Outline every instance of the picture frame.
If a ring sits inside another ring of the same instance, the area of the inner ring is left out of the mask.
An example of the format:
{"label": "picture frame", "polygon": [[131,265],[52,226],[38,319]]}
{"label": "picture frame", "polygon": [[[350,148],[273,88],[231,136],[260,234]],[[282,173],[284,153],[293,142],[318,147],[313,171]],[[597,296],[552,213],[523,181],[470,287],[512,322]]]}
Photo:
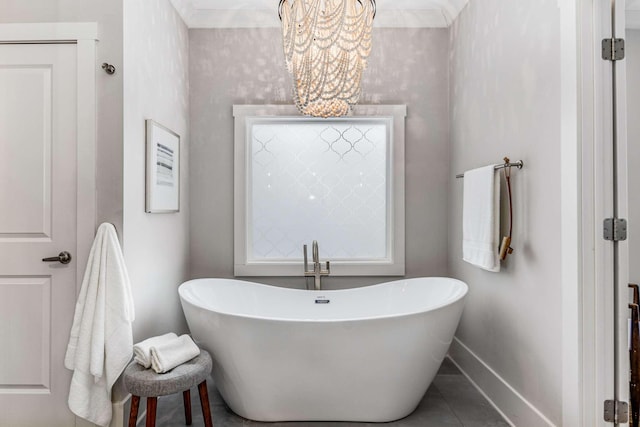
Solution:
{"label": "picture frame", "polygon": [[168,213],[179,212],[180,206],[180,136],[176,133],[151,119],[145,120],[146,128],[146,189],[145,212],[150,213]]}

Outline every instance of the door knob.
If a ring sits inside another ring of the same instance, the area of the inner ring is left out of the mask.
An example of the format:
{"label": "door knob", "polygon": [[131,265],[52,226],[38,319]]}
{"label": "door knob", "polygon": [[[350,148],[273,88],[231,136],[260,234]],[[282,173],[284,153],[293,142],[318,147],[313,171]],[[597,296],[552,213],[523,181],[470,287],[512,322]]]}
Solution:
{"label": "door knob", "polygon": [[66,251],[62,251],[64,252],[60,252],[58,256],[45,258],[42,259],[43,262],[59,262],[63,264],[67,264],[71,262],[72,258],[71,254]]}

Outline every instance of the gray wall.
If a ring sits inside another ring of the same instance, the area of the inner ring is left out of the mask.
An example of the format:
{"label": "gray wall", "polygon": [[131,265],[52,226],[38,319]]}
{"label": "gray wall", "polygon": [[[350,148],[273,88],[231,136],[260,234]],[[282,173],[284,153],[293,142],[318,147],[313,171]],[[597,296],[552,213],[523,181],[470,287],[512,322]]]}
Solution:
{"label": "gray wall", "polygon": [[121,236],[122,224],[122,101],[123,96],[122,85],[122,45],[123,33],[122,12],[123,4],[122,0],[103,1],[99,0],[0,0],[0,23],[41,22],[97,22],[99,38],[97,45],[97,65],[106,62],[116,65],[118,72],[111,77],[97,68],[97,132],[97,194],[98,222],[113,222]]}
{"label": "gray wall", "polygon": [[[292,103],[290,77],[285,68],[279,28],[264,29],[222,29],[190,30],[191,140],[191,193],[198,196],[191,199],[191,273],[193,277],[233,277],[233,104]],[[448,29],[376,29],[374,33],[374,45],[364,77],[361,104],[407,104],[406,139],[406,276],[434,276],[447,275],[447,227],[448,185],[450,174],[448,156]],[[324,281],[328,288],[360,285],[381,282],[381,278],[334,278]],[[303,278],[262,278],[263,282],[300,287],[304,285]]]}
{"label": "gray wall", "polygon": [[640,283],[640,263],[636,261],[640,259],[640,232],[638,226],[640,222],[640,197],[636,196],[640,193],[640,166],[638,162],[640,158],[640,40],[640,30],[632,30],[626,29],[626,64],[627,70],[626,74],[627,80],[627,113],[628,117],[627,126],[628,149],[629,211],[629,222],[631,226],[629,230],[629,247],[630,271],[629,280],[633,283]]}
{"label": "gray wall", "polygon": [[[471,1],[452,26],[450,42],[451,80],[451,167],[453,173],[492,163],[499,163],[505,155],[525,161],[525,169],[513,171],[514,221],[513,252],[498,274],[480,270],[462,261],[461,238],[463,181],[451,180],[449,260],[453,276],[467,282],[470,288],[466,305],[451,353],[478,384],[508,416],[515,417],[499,393],[492,394],[491,381],[498,381],[497,375],[555,424],[561,424],[561,337],[560,200],[560,30],[558,5],[555,0],[525,2],[506,0]],[[538,425],[524,422],[512,418],[516,425]]]}
{"label": "gray wall", "polygon": [[[131,282],[136,311],[134,326],[134,342],[170,331],[181,333],[187,330],[177,291],[179,284],[188,279],[189,231],[189,175],[188,171],[189,145],[188,29],[168,0],[135,0],[124,4],[124,210],[124,254]],[[152,119],[180,135],[181,155],[180,209],[179,213],[155,214],[145,213],[145,119]]]}

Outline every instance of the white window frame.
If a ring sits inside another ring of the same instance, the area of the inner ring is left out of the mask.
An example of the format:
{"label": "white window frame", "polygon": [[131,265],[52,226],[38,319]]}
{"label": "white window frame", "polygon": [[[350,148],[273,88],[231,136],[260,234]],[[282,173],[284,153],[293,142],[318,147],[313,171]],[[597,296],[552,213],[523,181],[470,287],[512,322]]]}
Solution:
{"label": "white window frame", "polygon": [[[248,151],[250,133],[248,128],[255,119],[274,118],[274,122],[282,120],[300,121],[319,120],[300,116],[294,105],[233,105],[235,153],[234,158],[234,276],[301,276],[303,272],[302,261],[267,260],[263,261],[251,260],[249,256],[249,219],[248,204],[249,188],[248,175],[250,171]],[[390,186],[387,203],[390,203],[390,234],[388,238],[388,255],[385,260],[343,261],[320,258],[322,262],[331,260],[331,271],[333,276],[401,276],[405,274],[405,197],[404,193],[405,173],[405,127],[406,105],[359,105],[354,108],[351,117],[381,119],[388,121],[390,130],[389,139],[391,160],[388,175]],[[318,242],[322,245],[322,236],[318,236]],[[302,247],[299,255],[302,259]]]}

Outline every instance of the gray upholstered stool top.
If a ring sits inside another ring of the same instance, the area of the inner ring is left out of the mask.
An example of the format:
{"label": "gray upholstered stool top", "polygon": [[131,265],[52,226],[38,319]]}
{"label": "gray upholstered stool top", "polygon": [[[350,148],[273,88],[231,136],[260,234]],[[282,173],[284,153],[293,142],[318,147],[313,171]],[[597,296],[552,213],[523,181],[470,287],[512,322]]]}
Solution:
{"label": "gray upholstered stool top", "polygon": [[212,360],[208,352],[202,349],[200,355],[164,374],[157,374],[151,369],[146,369],[133,360],[124,371],[124,383],[126,388],[132,395],[149,397],[162,396],[185,391],[205,381],[212,369]]}

